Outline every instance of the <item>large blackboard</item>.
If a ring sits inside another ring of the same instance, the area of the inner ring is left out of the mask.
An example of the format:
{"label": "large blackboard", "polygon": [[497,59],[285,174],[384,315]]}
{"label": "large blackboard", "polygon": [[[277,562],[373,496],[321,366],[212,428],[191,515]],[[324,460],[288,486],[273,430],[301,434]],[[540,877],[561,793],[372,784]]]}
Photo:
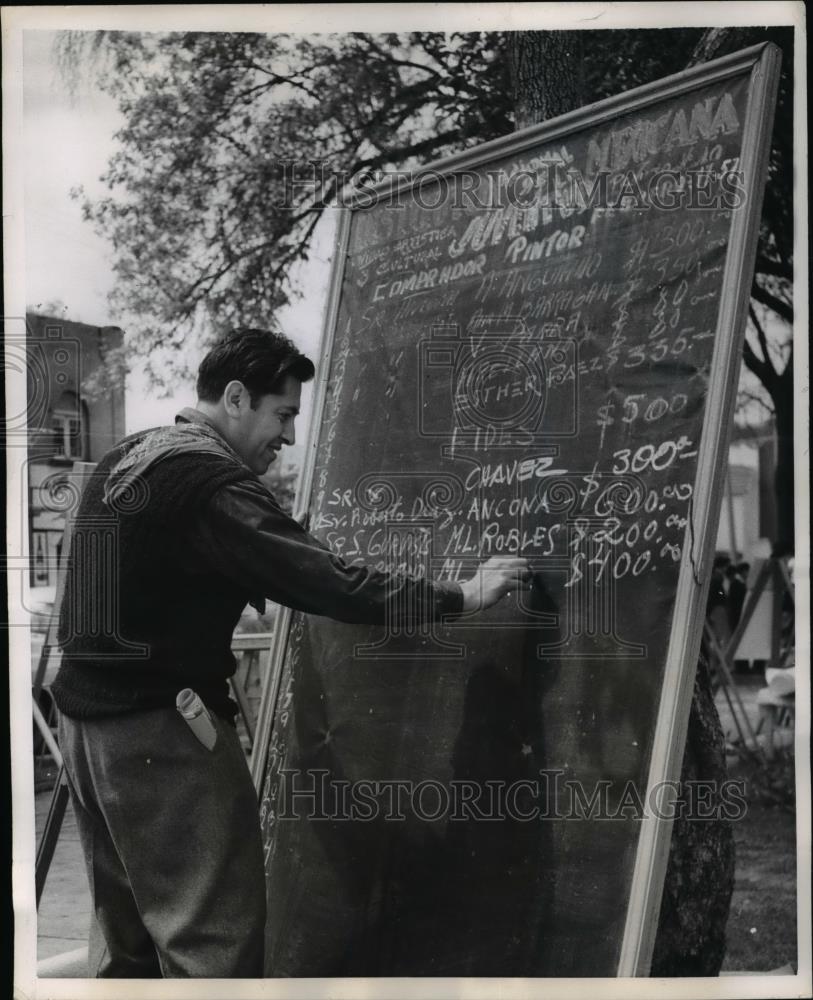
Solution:
{"label": "large blackboard", "polygon": [[738,54],[439,163],[414,183],[382,189],[346,210],[335,261],[325,361],[304,500],[313,531],[347,559],[448,579],[465,578],[490,554],[522,554],[533,564],[535,586],[483,614],[425,628],[352,626],[298,614],[284,617],[277,641],[278,672],[265,704],[258,761],[269,890],[268,976],[420,975],[569,976],[646,972],[670,825],[641,807],[657,779],[678,778],[750,282],[776,72],[776,51],[770,45]]}

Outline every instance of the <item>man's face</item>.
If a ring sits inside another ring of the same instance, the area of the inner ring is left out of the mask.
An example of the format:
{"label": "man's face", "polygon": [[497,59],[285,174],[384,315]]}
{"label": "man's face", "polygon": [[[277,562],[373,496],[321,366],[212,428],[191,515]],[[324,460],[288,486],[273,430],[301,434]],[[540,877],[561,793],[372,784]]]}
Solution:
{"label": "man's face", "polygon": [[268,394],[259,398],[256,409],[251,409],[250,405],[241,405],[239,417],[234,425],[230,443],[249,467],[259,475],[263,474],[274,460],[277,453],[284,444],[291,445],[295,443],[294,421],[299,412],[301,392],[301,382],[292,376],[287,376],[280,394]]}

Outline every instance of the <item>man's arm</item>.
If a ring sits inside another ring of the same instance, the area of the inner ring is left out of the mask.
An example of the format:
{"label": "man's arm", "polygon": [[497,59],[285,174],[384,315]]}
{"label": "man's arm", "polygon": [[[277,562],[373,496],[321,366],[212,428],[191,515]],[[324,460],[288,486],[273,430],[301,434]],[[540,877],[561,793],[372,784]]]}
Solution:
{"label": "man's arm", "polygon": [[461,584],[448,581],[433,581],[380,572],[369,567],[349,564],[331,551],[282,510],[262,484],[249,481],[223,486],[210,500],[193,525],[193,543],[208,563],[249,591],[295,609],[352,623],[382,624],[388,621],[425,620],[491,606],[513,587],[526,585],[530,577],[524,560],[510,558],[492,559],[482,565],[474,578]]}

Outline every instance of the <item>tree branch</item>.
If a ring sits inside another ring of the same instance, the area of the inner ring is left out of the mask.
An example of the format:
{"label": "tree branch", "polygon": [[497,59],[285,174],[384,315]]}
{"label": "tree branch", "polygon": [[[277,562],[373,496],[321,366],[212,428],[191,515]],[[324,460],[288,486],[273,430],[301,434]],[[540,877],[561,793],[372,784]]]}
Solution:
{"label": "tree branch", "polygon": [[437,70],[432,67],[406,59],[400,59],[383,51],[375,40],[373,36],[364,34],[363,39],[369,50],[375,51],[378,56],[391,65],[409,67],[431,74],[437,80],[441,79],[441,74]]}
{"label": "tree branch", "polygon": [[767,340],[764,329],[758,319],[752,305],[749,305],[749,315],[757,333],[758,340],[763,357],[763,362],[766,368],[769,372],[772,378],[775,378],[777,373],[770,356]]}
{"label": "tree branch", "polygon": [[773,260],[763,255],[757,257],[756,266],[756,272],[792,281],[794,276],[792,264],[783,260]]}
{"label": "tree branch", "polygon": [[788,323],[792,324],[794,317],[793,307],[776,296],[754,281],[751,290],[751,296],[759,303],[766,306],[775,312]]}
{"label": "tree branch", "polygon": [[768,389],[765,376],[769,377],[765,365],[758,357],[753,350],[749,342],[746,339],[743,344],[743,360],[746,366],[760,381]]}
{"label": "tree branch", "polygon": [[354,161],[350,174],[354,174],[363,169],[375,169],[388,163],[401,161],[430,152],[451,142],[458,136],[459,132],[455,129],[407,146],[384,148],[380,146],[380,153],[376,156]]}

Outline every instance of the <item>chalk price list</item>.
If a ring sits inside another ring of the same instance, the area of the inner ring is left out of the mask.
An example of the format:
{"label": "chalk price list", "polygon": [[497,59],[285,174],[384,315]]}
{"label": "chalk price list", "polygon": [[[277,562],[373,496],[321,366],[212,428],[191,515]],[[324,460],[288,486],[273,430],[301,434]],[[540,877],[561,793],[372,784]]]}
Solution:
{"label": "chalk price list", "polygon": [[[534,426],[528,429],[528,447],[517,460],[521,428],[475,424],[463,434],[460,413],[450,415],[443,406],[462,406],[454,395],[432,397],[426,412],[451,434],[452,450],[444,461],[435,445],[419,457],[425,468],[459,479],[463,495],[446,507],[429,510],[417,505],[411,487],[394,490],[392,501],[372,509],[361,503],[351,482],[328,474],[347,388],[356,378],[349,320],[338,341],[321,431],[312,528],[345,560],[370,562],[378,569],[425,572],[455,580],[469,574],[474,560],[501,553],[527,556],[543,570],[546,559],[567,567],[565,588],[636,577],[679,565],[690,511],[707,374],[716,326],[718,295],[732,214],[731,208],[705,207],[688,213],[640,212],[580,213],[580,223],[566,231],[555,217],[539,218],[528,234],[518,233],[527,216],[507,209],[474,215],[458,235],[454,224],[361,250],[364,273],[352,287],[365,323],[372,309],[394,360],[404,355],[424,330],[414,310],[436,317],[444,315],[444,256],[475,261],[478,273],[459,277],[473,291],[459,311],[458,339],[439,345],[457,360],[439,374],[452,386],[467,357],[478,372],[477,320],[522,317],[485,345],[522,356],[525,372],[544,372],[545,416],[562,433],[567,399],[573,395],[584,420],[578,442],[562,442],[556,461],[534,455],[539,445]],[[510,364],[496,364],[493,382],[478,383],[478,397],[464,402],[483,412],[502,390],[509,401],[536,388],[534,377],[510,380]],[[702,153],[698,163],[723,174],[736,166],[720,144]],[[407,381],[389,378],[383,395],[411,391]],[[572,357],[551,341],[551,330],[578,349]],[[637,483],[624,502],[607,484]],[[559,485],[562,496],[576,484],[571,504],[549,503]],[[471,464],[457,464],[459,457],[477,461],[482,473],[470,477]],[[664,168],[659,153],[639,169]],[[403,258],[404,251],[424,253],[428,246],[432,252],[421,259]],[[697,147],[681,167],[688,168],[701,151]],[[406,264],[430,270],[405,274]],[[372,226],[368,235],[381,239],[382,233]],[[409,303],[411,321],[400,310]]]}
{"label": "chalk price list", "polygon": [[640,515],[633,520],[613,514],[597,525],[596,519],[576,517],[573,521],[569,546],[571,554],[570,575],[564,587],[571,588],[585,579],[599,587],[607,577],[617,581],[627,576],[638,577],[647,571],[655,571],[660,563],[679,563],[682,556],[682,541],[689,516],[674,510],[675,504],[689,503],[694,486],[689,482],[664,483],[660,489],[649,487],[639,508]]}
{"label": "chalk price list", "polygon": [[[688,435],[699,438],[700,428],[693,415],[700,412],[715,326],[722,253],[726,244],[730,211],[714,211],[646,230],[632,242],[623,268],[627,276],[614,305],[607,368],[618,367],[622,373],[640,368],[651,374],[653,391],[634,391],[603,401],[596,409],[595,422],[599,429],[599,451],[604,455],[606,441],[613,449],[608,463],[603,458],[600,465],[616,476],[638,476],[645,487],[631,523],[616,515],[605,525],[588,529],[576,523],[576,534],[569,540],[573,550],[572,573],[565,587],[575,586],[587,576],[597,586],[610,575],[614,580],[651,572],[664,563],[679,563],[689,515],[697,453],[696,443]],[[658,440],[667,425],[688,431],[668,440]],[[653,301],[649,314],[640,315],[634,304]]]}
{"label": "chalk price list", "polygon": [[[730,211],[716,211],[678,224],[664,224],[656,234],[642,236],[633,242],[624,269],[628,276],[614,305],[616,314],[612,322],[612,334],[607,356],[609,369],[618,364],[628,370],[664,362],[671,363],[680,360],[700,342],[714,338],[714,322],[697,323],[697,318],[716,319],[716,315],[709,316],[704,306],[715,307],[718,294],[716,286],[723,266],[716,262],[726,246],[727,238],[723,233],[711,239],[708,229],[729,221]],[[630,304],[636,297],[654,292],[657,296],[649,321],[646,340],[629,343]],[[647,287],[645,283],[646,271],[654,281]]]}

